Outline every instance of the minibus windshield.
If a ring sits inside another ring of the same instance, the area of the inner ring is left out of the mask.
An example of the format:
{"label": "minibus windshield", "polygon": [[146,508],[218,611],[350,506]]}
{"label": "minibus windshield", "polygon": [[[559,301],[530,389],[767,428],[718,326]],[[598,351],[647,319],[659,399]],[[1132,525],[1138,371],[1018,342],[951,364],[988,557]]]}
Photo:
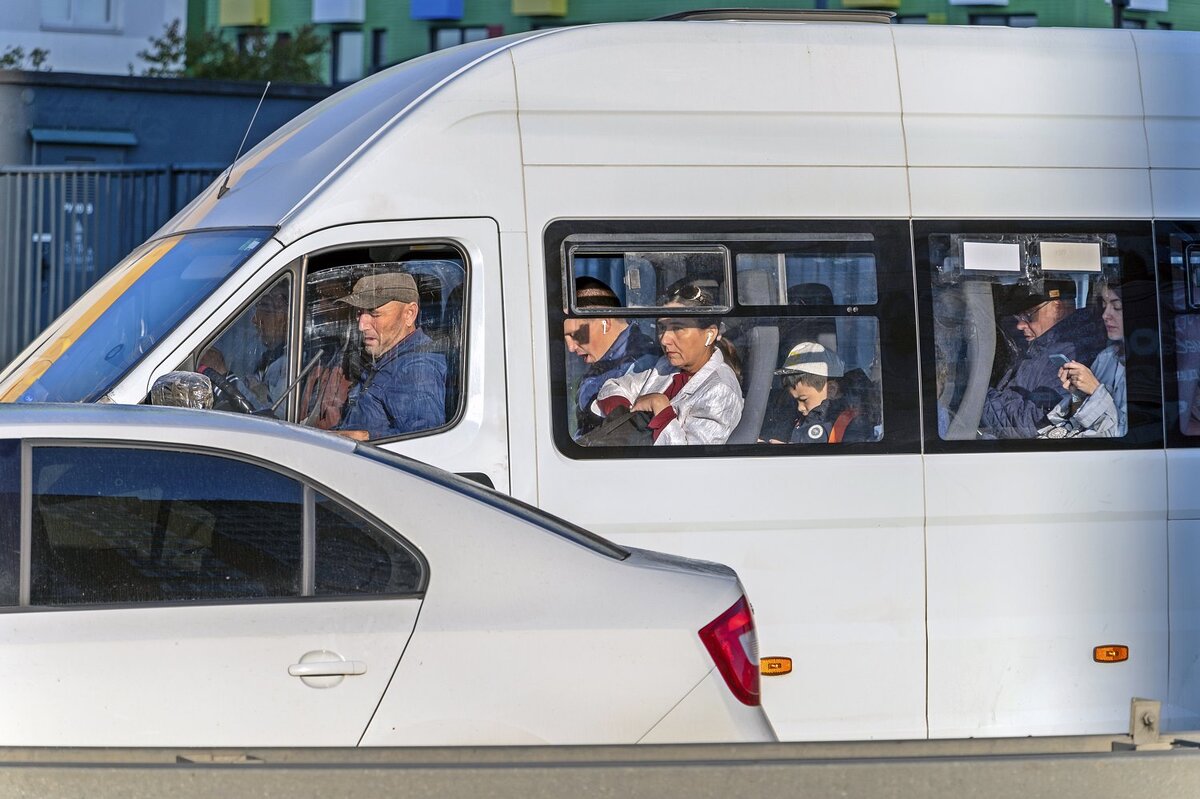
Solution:
{"label": "minibus windshield", "polygon": [[271,229],[254,228],[195,232],[147,242],[118,264],[50,326],[42,341],[0,384],[0,402],[92,402],[106,394],[136,363],[258,249],[271,236]]}

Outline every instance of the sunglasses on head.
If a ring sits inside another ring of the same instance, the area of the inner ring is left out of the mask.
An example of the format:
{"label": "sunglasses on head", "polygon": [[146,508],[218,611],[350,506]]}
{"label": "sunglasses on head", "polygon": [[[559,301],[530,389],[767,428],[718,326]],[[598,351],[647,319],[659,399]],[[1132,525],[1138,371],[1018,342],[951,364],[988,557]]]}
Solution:
{"label": "sunglasses on head", "polygon": [[713,297],[707,290],[695,284],[689,284],[673,290],[667,299],[667,302],[692,302],[703,305],[711,305],[715,304]]}

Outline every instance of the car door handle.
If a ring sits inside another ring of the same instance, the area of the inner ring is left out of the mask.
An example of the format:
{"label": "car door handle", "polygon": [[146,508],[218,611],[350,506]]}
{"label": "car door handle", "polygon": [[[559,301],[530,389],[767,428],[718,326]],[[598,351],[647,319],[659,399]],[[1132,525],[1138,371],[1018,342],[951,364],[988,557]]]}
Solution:
{"label": "car door handle", "polygon": [[342,661],[327,661],[305,662],[290,665],[288,669],[289,675],[298,677],[343,676],[364,674],[367,670],[366,664],[358,661]]}

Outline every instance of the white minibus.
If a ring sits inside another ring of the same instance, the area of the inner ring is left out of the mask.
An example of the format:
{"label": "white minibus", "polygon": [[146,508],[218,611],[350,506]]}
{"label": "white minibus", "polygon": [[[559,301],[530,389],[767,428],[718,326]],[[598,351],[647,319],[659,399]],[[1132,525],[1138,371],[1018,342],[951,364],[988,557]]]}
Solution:
{"label": "white minibus", "polygon": [[[0,375],[2,400],[145,403],[154,380],[175,370],[209,372],[223,406],[337,430],[377,372],[360,331],[363,315],[342,300],[368,275],[407,272],[419,295],[417,324],[446,372],[432,423],[374,434],[378,445],[466,475],[625,544],[730,564],[745,582],[759,625],[763,704],[783,740],[1037,736],[1124,732],[1132,696],[1163,699],[1165,728],[1200,725],[1200,168],[1200,34],[1164,31],[976,28],[877,24],[887,16],[727,12],[679,19],[550,29],[472,43],[415,59],[350,86],[276,131],[88,292]],[[724,377],[725,402],[707,417],[668,395],[696,397],[703,388],[657,387],[647,402],[658,424],[606,425],[611,383],[693,373],[660,354],[683,332],[699,338]],[[614,330],[641,342],[646,361],[613,363],[595,343]],[[804,399],[799,363],[816,363],[826,405]],[[1092,396],[1109,397],[1107,427],[1082,423]],[[665,433],[689,414],[709,425],[703,435]]]}

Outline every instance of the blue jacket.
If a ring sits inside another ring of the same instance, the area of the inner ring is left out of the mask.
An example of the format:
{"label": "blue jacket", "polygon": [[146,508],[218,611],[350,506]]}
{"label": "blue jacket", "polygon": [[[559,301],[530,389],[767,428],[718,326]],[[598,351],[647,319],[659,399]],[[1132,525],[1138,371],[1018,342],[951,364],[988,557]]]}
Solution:
{"label": "blue jacket", "polygon": [[659,345],[631,323],[614,341],[603,358],[590,365],[579,384],[576,408],[577,438],[599,426],[603,419],[590,411],[591,405],[596,399],[602,385],[608,380],[632,372],[643,371],[652,367],[662,353]]}
{"label": "blue jacket", "polygon": [[445,423],[445,384],[447,368],[445,356],[433,351],[431,339],[418,328],[373,363],[369,363],[355,386],[351,388],[346,412],[337,430],[367,430],[370,440],[440,427]]}
{"label": "blue jacket", "polygon": [[1067,394],[1057,376],[1060,365],[1049,357],[1054,354],[1061,354],[1072,360],[1086,364],[1091,363],[1107,343],[1103,326],[1090,311],[1077,310],[1028,343],[1025,353],[987,393],[980,426],[998,438],[1036,438],[1041,427],[1045,426],[1047,415]]}

